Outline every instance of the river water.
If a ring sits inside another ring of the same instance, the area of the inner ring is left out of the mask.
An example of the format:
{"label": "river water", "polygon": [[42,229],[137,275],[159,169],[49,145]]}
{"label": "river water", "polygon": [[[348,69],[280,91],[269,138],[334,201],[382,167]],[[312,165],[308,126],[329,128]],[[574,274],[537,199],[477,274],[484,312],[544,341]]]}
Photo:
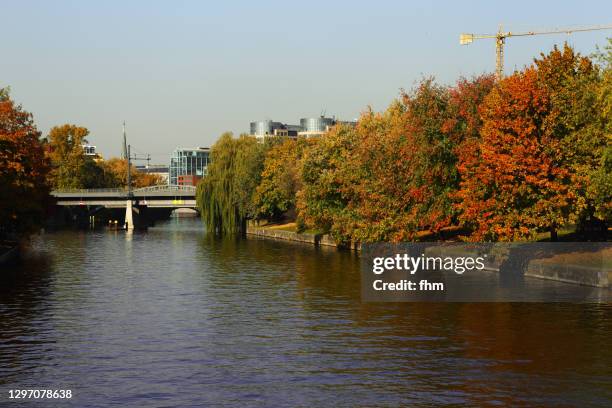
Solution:
{"label": "river water", "polygon": [[34,406],[120,407],[223,406],[300,406],[304,407],[405,406],[419,403],[463,405],[612,406],[612,306],[603,304],[477,304],[361,303],[359,261],[354,254],[284,242],[256,240],[215,239],[205,235],[198,219],[173,219],[143,233],[65,231],[44,234],[34,240],[30,257],[21,265],[0,271],[0,407],[22,406],[24,400],[9,400],[9,389],[71,389],[73,399],[40,402]]}

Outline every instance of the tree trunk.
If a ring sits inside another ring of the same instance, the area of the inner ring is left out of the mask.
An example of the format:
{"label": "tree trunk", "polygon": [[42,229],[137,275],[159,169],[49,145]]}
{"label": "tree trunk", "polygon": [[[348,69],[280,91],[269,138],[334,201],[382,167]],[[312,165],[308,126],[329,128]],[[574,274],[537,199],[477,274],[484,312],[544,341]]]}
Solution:
{"label": "tree trunk", "polygon": [[558,236],[557,231],[555,227],[556,226],[551,226],[550,229],[550,238],[551,242],[557,242],[558,240]]}

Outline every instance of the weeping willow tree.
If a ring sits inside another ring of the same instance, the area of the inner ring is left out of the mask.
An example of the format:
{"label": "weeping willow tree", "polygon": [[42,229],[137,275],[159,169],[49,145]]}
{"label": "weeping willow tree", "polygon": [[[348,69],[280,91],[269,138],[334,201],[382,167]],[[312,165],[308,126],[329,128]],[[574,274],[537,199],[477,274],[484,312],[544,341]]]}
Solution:
{"label": "weeping willow tree", "polygon": [[208,167],[208,173],[199,184],[196,195],[197,204],[207,229],[217,234],[245,234],[247,220],[253,218],[256,210],[253,201],[254,192],[260,181],[266,150],[275,142],[260,143],[252,136],[242,135],[238,138],[234,138],[232,133],[224,133],[211,148],[211,163]]}

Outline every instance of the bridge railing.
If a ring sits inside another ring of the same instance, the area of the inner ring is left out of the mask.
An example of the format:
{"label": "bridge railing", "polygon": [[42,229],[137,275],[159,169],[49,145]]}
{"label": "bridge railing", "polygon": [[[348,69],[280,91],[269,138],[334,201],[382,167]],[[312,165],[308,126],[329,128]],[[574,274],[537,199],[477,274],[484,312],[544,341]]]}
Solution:
{"label": "bridge railing", "polygon": [[[138,194],[160,192],[180,192],[195,193],[196,189],[196,186],[180,185],[155,185],[157,186],[152,186],[133,189],[132,192]],[[117,188],[108,188],[86,189],[59,189],[52,191],[51,195],[66,193],[74,194],[78,193],[85,194],[108,193],[127,193],[127,188],[123,187]]]}
{"label": "bridge railing", "polygon": [[146,192],[169,191],[195,192],[196,188],[195,186],[183,185],[158,185],[152,186],[139,188],[132,191],[135,193]]}
{"label": "bridge railing", "polygon": [[106,188],[84,189],[77,189],[63,188],[65,189],[60,189],[54,190],[51,192],[52,194],[57,193],[89,193],[110,192],[127,192],[127,188]]}

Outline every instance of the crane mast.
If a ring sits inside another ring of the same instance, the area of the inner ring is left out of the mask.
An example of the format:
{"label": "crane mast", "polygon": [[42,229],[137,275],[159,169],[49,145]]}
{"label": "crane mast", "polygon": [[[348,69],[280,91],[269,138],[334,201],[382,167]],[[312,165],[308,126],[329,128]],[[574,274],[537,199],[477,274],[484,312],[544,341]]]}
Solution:
{"label": "crane mast", "polygon": [[497,34],[468,34],[464,33],[460,35],[460,45],[466,45],[470,44],[477,39],[495,39],[496,43],[496,75],[497,79],[501,79],[503,76],[504,60],[504,49],[506,38],[510,37],[523,36],[546,35],[551,34],[571,34],[575,32],[594,31],[601,30],[612,29],[612,25],[605,25],[582,27],[574,28],[558,29],[539,31],[517,32],[504,31],[500,24]]}
{"label": "crane mast", "polygon": [[[499,35],[496,38],[496,75],[499,80],[503,77],[504,55],[505,36]],[[501,33],[501,25],[500,27],[500,35]]]}

